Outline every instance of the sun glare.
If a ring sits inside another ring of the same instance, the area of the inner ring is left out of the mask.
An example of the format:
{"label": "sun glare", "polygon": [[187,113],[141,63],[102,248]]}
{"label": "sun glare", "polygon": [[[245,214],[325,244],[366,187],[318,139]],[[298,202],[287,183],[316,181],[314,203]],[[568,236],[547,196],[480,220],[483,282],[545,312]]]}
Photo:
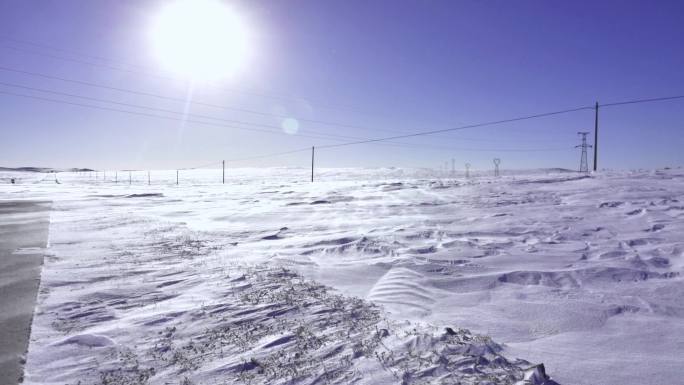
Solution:
{"label": "sun glare", "polygon": [[248,31],[243,21],[235,11],[218,0],[178,0],[164,7],[152,22],[151,39],[154,52],[165,69],[182,75],[193,80],[216,80],[233,75],[244,65],[249,55],[250,48]]}

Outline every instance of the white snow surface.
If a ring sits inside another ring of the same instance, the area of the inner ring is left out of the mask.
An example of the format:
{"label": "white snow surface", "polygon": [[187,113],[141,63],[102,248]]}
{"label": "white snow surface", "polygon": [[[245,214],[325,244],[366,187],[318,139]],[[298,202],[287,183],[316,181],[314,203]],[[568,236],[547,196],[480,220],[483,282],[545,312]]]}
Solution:
{"label": "white snow surface", "polygon": [[[0,173],[0,181],[19,174],[17,185],[0,185],[0,199],[53,199],[49,253],[44,266],[26,367],[26,384],[249,383],[420,383],[511,384],[523,378],[522,369],[541,362],[553,380],[565,385],[676,384],[684,379],[684,256],[684,170],[606,171],[586,176],[560,170],[532,170],[494,178],[481,173],[468,180],[417,170],[391,169],[317,169],[317,182],[310,183],[305,169],[231,169],[223,186],[220,170],[181,171],[180,185],[175,185],[175,171],[152,171],[152,185],[147,185],[147,173],[119,174],[117,184],[109,172],[106,181],[82,174],[57,174],[58,184],[40,174]],[[543,383],[538,369],[525,375],[529,383]]]}

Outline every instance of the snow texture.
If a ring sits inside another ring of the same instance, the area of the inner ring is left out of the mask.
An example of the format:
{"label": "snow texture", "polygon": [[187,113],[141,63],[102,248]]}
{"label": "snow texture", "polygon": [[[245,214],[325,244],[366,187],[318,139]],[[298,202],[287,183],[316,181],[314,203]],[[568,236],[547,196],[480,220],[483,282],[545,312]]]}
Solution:
{"label": "snow texture", "polygon": [[307,170],[294,169],[230,170],[226,186],[215,183],[221,170],[190,173],[175,187],[175,172],[153,172],[153,186],[142,185],[143,175],[133,184],[104,182],[73,174],[57,174],[61,184],[22,175],[20,184],[0,188],[0,198],[54,199],[48,257],[45,263],[27,362],[27,384],[247,383],[476,384],[647,384],[678,383],[684,375],[684,288],[681,275],[683,263],[684,170],[607,172],[586,176],[555,170],[522,172],[497,178],[478,174],[470,179],[439,177],[420,170],[384,169],[318,170],[319,182],[305,184]]}

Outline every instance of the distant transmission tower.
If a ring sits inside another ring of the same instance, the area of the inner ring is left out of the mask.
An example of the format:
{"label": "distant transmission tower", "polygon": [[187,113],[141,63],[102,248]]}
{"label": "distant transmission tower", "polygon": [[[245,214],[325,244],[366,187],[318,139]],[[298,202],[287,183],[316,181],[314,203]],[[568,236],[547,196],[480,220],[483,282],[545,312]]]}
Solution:
{"label": "distant transmission tower", "polygon": [[498,158],[494,158],[493,161],[495,167],[494,172],[494,176],[496,177],[500,176],[500,171],[499,166],[501,162],[502,161]]}
{"label": "distant transmission tower", "polygon": [[465,177],[467,178],[471,177],[470,176],[469,172],[471,165],[470,163],[466,163],[465,166]]}
{"label": "distant transmission tower", "polygon": [[584,173],[588,173],[588,172],[587,149],[593,147],[587,144],[587,136],[590,132],[578,132],[578,135],[581,135],[582,140],[581,144],[576,146],[576,148],[581,148],[582,152],[581,154],[581,158],[579,172]]}

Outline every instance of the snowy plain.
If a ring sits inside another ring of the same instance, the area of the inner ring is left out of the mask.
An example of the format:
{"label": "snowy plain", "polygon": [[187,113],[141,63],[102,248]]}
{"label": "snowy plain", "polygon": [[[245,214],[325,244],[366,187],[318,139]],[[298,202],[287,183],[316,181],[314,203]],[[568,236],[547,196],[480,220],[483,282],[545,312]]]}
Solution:
{"label": "snowy plain", "polygon": [[[309,183],[306,169],[229,169],[223,186],[220,170],[181,171],[180,185],[175,185],[176,171],[153,171],[150,186],[144,171],[118,177],[72,173],[54,175],[1,173],[0,199],[52,199],[49,255],[45,261],[26,367],[27,384],[248,383],[284,383],[304,377],[310,383],[515,383],[522,374],[521,369],[542,362],[554,380],[565,385],[676,384],[684,380],[684,238],[684,170],[608,171],[587,175],[557,170],[510,171],[498,179],[483,173],[468,179],[421,170],[387,169],[317,169],[317,182]],[[18,177],[18,185],[5,184],[10,175]]]}

